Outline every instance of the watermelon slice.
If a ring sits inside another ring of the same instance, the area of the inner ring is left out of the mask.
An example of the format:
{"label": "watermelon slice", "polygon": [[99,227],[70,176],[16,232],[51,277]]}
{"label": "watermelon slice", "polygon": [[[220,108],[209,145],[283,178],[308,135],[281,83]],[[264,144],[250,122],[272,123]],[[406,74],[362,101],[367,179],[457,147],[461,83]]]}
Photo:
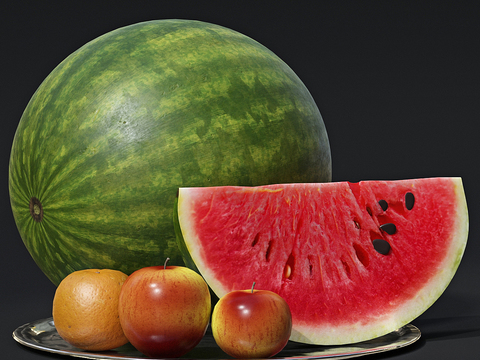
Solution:
{"label": "watermelon slice", "polygon": [[292,341],[313,344],[336,345],[368,340],[391,332],[415,319],[434,303],[443,292],[453,277],[463,255],[468,235],[468,217],[466,201],[461,178],[429,178],[409,180],[270,185],[257,187],[225,187],[179,188],[177,205],[177,235],[182,246],[187,264],[192,260],[215,294],[220,297],[233,290],[250,288],[255,280],[257,289],[268,289],[281,295],[291,307],[293,322]]}

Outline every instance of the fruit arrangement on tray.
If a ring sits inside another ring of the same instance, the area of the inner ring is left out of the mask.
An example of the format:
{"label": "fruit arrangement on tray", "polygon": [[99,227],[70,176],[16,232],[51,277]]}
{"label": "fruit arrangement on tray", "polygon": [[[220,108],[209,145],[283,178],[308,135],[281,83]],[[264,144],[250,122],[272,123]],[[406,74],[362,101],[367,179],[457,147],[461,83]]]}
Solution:
{"label": "fruit arrangement on tray", "polygon": [[251,38],[217,25],[191,20],[159,20],[130,25],[98,37],[69,56],[51,72],[32,97],[20,121],[12,146],[9,171],[9,188],[13,214],[23,242],[42,271],[57,286],[52,312],[57,332],[66,342],[86,351],[107,351],[129,343],[149,357],[180,357],[192,351],[204,337],[209,325],[217,345],[228,355],[238,358],[266,358],[278,354],[289,343],[336,346],[373,340],[405,326],[429,308],[445,290],[459,266],[468,238],[468,211],[461,177],[438,177],[392,181],[332,182],[330,146],[323,119],[306,86],[280,58]]}

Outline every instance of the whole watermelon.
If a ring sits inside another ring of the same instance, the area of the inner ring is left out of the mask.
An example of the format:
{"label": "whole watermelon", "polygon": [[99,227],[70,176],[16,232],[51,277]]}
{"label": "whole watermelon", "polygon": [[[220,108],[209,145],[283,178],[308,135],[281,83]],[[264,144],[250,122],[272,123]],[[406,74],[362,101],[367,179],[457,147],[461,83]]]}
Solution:
{"label": "whole watermelon", "polygon": [[331,159],[327,133],[317,106],[303,83],[285,63],[269,50],[247,36],[220,26],[198,21],[182,20],[159,20],[135,24],[112,31],[88,43],[69,56],[50,73],[30,100],[20,121],[12,146],[9,171],[9,189],[14,217],[21,236],[32,257],[52,282],[57,284],[72,271],[87,268],[107,268],[120,270],[128,274],[141,267],[161,264],[169,256],[171,264],[183,264],[176,244],[172,218],[175,197],[178,187],[230,185],[250,186],[277,183],[331,181]]}

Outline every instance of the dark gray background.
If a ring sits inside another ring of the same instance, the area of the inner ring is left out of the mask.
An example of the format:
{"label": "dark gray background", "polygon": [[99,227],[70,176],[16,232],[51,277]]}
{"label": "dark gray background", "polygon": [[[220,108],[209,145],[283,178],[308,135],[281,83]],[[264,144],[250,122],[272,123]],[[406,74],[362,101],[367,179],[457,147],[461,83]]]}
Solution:
{"label": "dark gray background", "polygon": [[16,126],[28,101],[42,81],[64,58],[87,42],[111,30],[141,21],[166,18],[197,19],[225,26],[250,36],[272,50],[294,69],[312,93],[324,118],[331,144],[334,181],[349,181],[446,176],[462,176],[471,218],[469,241],[464,258],[454,279],[442,297],[423,315],[413,322],[423,333],[422,339],[408,348],[369,358],[422,359],[478,359],[480,355],[480,288],[479,269],[480,247],[478,225],[480,193],[478,182],[480,177],[478,135],[480,87],[479,8],[472,2],[406,1],[271,1],[206,2],[164,1],[117,1],[79,2],[75,5],[68,1],[19,1],[0,4],[1,68],[0,94],[1,134],[0,193],[1,197],[2,233],[1,240],[0,357],[11,359],[59,359],[63,357],[30,350],[16,343],[11,336],[12,331],[21,324],[49,316],[55,288],[36,266],[22,243],[12,217],[8,194],[8,157]]}

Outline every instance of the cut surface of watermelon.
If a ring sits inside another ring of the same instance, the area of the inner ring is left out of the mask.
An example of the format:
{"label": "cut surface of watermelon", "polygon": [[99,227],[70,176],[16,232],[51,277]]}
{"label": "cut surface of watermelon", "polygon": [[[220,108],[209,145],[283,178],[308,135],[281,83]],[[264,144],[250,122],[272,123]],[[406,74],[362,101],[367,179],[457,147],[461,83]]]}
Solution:
{"label": "cut surface of watermelon", "polygon": [[371,339],[393,331],[416,318],[435,302],[449,284],[462,258],[468,235],[468,211],[461,178],[427,178],[411,180],[321,183],[317,184],[284,184],[255,187],[223,187],[179,188],[177,204],[178,222],[180,231],[177,235],[201,274],[219,298],[231,291],[250,288],[255,280],[256,288],[274,291],[286,300],[292,312],[293,326],[291,340],[305,343],[330,345],[352,343]]}

